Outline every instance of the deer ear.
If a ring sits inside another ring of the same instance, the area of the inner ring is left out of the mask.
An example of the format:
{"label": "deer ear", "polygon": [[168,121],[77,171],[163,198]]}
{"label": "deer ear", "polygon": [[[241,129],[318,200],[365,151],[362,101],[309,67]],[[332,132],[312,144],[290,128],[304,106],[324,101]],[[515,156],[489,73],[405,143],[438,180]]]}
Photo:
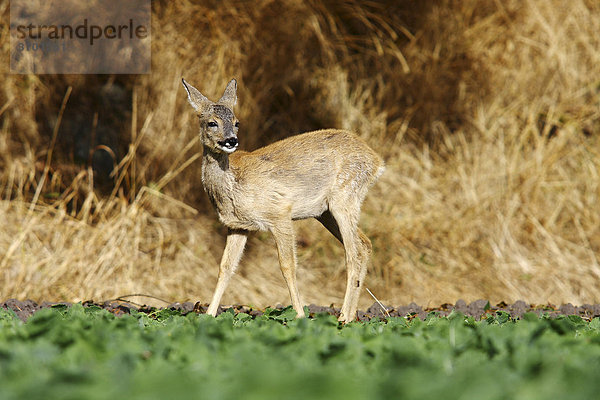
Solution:
{"label": "deer ear", "polygon": [[222,96],[219,100],[218,103],[228,106],[229,108],[233,108],[237,102],[237,81],[233,78],[228,84]]}
{"label": "deer ear", "polygon": [[205,107],[211,103],[210,100],[200,93],[197,89],[187,82],[182,78],[182,83],[186,91],[188,96],[188,100],[191,105],[197,112],[201,112]]}

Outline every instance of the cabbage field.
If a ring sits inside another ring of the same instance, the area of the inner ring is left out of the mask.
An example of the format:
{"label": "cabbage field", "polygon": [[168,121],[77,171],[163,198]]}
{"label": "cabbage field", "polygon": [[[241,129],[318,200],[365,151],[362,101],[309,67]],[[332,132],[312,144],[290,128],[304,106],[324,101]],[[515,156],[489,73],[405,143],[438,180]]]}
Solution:
{"label": "cabbage field", "polygon": [[146,313],[132,310],[130,314],[117,316],[99,307],[77,305],[43,308],[23,323],[13,311],[0,308],[0,399],[11,399],[389,399],[597,399],[600,386],[600,319],[585,320],[577,316],[550,317],[527,312],[518,320],[503,312],[495,312],[479,320],[454,312],[444,318],[431,313],[425,319],[400,317],[341,325],[328,313],[296,321],[293,309],[267,309],[262,315],[254,316],[229,310],[216,317],[167,309]]}

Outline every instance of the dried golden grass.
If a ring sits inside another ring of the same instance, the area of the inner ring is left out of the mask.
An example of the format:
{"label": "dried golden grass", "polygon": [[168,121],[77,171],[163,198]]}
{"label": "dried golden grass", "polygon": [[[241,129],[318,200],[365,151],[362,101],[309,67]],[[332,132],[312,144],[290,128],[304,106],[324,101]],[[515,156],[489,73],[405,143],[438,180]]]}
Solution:
{"label": "dried golden grass", "polygon": [[[375,248],[367,286],[385,303],[399,304],[414,301],[429,305],[487,297],[493,301],[523,299],[533,302],[598,302],[600,233],[599,179],[600,72],[600,7],[595,1],[519,1],[493,2],[471,1],[397,2],[392,6],[371,2],[157,2],[153,4],[152,74],[114,79],[7,75],[8,61],[0,64],[6,79],[0,86],[0,296],[58,300],[110,299],[128,293],[145,293],[171,300],[209,301],[225,236],[205,198],[200,185],[196,125],[179,84],[182,75],[214,99],[233,75],[239,79],[239,117],[242,122],[242,147],[252,149],[293,133],[323,127],[338,127],[356,131],[385,157],[389,168],[364,202],[362,224]],[[79,100],[111,85],[121,86],[128,95],[126,118],[114,125],[123,147],[111,146],[117,164],[108,193],[96,189],[98,177],[89,163],[77,166],[68,155],[69,119],[82,110],[90,115],[89,127],[102,124],[111,117],[91,110]],[[301,291],[306,303],[341,304],[344,282],[343,248],[314,221],[298,222]],[[271,237],[261,232],[252,237],[238,274],[223,300],[262,306],[289,302]],[[73,88],[61,126],[57,125],[60,106],[68,87]],[[5,16],[8,1],[0,2],[0,12]],[[57,127],[56,147],[52,145],[53,127]],[[361,306],[373,303],[365,293]]]}

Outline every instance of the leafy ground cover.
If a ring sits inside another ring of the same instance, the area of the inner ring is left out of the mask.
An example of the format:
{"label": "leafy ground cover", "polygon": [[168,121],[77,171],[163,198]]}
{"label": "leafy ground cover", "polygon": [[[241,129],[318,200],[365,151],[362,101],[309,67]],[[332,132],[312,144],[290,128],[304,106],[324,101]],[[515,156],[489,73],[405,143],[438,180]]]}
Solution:
{"label": "leafy ground cover", "polygon": [[261,315],[254,316],[244,313],[224,312],[218,318],[166,309],[147,314],[134,310],[120,317],[100,307],[76,305],[43,308],[23,323],[12,310],[0,309],[0,396],[4,399],[162,399],[166,398],[253,399],[386,399],[393,398],[416,399],[593,399],[600,389],[600,319],[595,318],[588,322],[577,316],[561,316],[554,318],[528,313],[515,320],[507,312],[496,312],[479,321],[455,311],[445,318],[434,315],[409,320],[400,317],[339,325],[333,315],[319,314],[310,319],[294,320],[295,312],[290,309],[268,309]]}

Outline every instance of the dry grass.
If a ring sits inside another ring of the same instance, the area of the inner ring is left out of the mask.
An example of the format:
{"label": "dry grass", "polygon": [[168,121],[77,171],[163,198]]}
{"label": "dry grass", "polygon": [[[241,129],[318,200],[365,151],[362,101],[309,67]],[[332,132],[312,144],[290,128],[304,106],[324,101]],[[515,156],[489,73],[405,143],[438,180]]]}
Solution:
{"label": "dry grass", "polygon": [[[106,299],[137,291],[172,300],[209,301],[225,236],[201,189],[195,125],[180,84],[182,75],[211,98],[219,96],[229,78],[238,77],[242,146],[249,150],[296,132],[328,126],[355,130],[385,157],[389,168],[364,203],[362,225],[376,248],[367,285],[384,303],[401,304],[413,301],[428,305],[480,298],[511,301],[586,303],[600,301],[600,206],[600,36],[600,6],[594,1],[445,1],[380,3],[342,2],[153,2],[152,73],[144,76],[9,76],[7,59],[0,66],[5,78],[0,88],[0,297],[64,300]],[[298,222],[301,291],[307,303],[341,304],[344,285],[343,249],[315,221]],[[262,306],[289,302],[270,235],[261,233],[252,237],[239,272],[223,300]],[[71,91],[59,123],[60,107],[70,86]],[[0,1],[0,14],[7,16],[8,0]],[[362,307],[372,303],[370,296],[362,295]]]}

